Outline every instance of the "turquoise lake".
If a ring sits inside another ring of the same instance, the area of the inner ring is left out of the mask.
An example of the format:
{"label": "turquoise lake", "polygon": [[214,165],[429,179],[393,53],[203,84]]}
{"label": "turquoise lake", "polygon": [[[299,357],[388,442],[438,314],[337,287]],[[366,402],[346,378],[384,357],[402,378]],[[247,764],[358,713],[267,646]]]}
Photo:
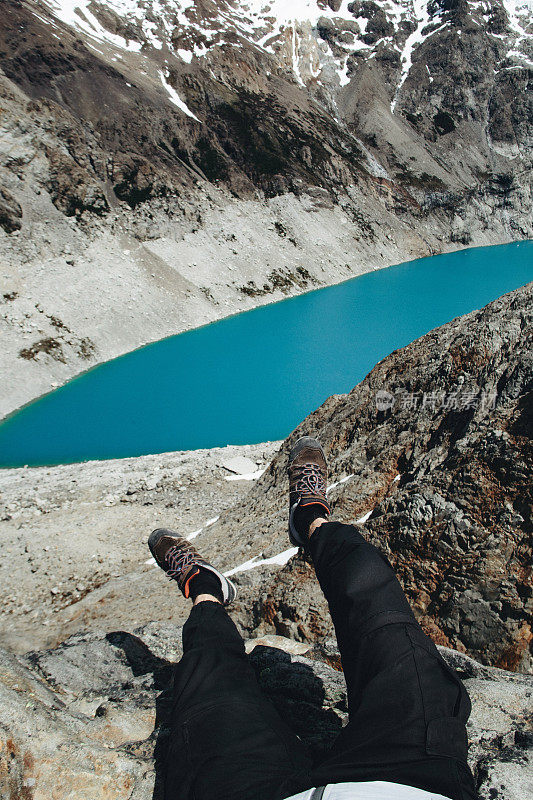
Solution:
{"label": "turquoise lake", "polygon": [[350,391],[380,359],[437,326],[485,304],[507,292],[533,280],[533,242],[521,242],[425,258],[365,274],[344,283],[271,304],[147,346],[95,368],[13,414],[0,425],[0,466],[42,465],[266,441],[283,438],[331,394]]}

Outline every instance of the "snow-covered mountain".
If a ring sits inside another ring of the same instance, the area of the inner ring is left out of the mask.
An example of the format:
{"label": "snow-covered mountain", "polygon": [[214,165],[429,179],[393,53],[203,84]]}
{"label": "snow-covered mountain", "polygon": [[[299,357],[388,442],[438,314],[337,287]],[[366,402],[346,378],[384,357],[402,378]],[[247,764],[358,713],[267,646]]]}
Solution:
{"label": "snow-covered mountain", "polygon": [[[149,54],[152,49],[177,55],[186,63],[212,56],[221,48],[250,48],[273,57],[275,68],[290,72],[298,83],[319,95],[321,89],[342,89],[356,74],[359,60],[382,59],[386,52],[395,70],[395,90],[390,103],[393,112],[413,65],[422,55],[419,51],[422,45],[437,34],[455,29],[458,35],[471,33],[474,26],[480,28],[493,45],[501,41],[494,72],[533,66],[531,36],[532,0],[480,0],[457,2],[430,0],[379,0],[317,0],[257,2],[229,1],[196,3],[192,0],[105,0],[43,0],[54,16],[87,36],[89,45],[102,54],[102,44],[117,49],[115,58],[122,59],[124,52]],[[170,87],[169,96],[186,113],[192,113]],[[426,64],[428,84],[434,81],[430,66]],[[164,85],[169,86],[162,71],[161,78]]]}
{"label": "snow-covered mountain", "polygon": [[[319,2],[312,0],[257,2],[203,2],[168,0],[107,0],[103,3],[92,0],[43,0],[55,17],[89,36],[96,50],[103,43],[122,51],[138,53],[151,48],[177,53],[186,63],[205,57],[221,46],[252,47],[275,57],[277,65],[291,70],[297,82],[310,88],[316,85],[335,83],[332,73],[336,73],[339,87],[346,85],[355,71],[354,54],[370,58],[387,49],[397,52],[397,63],[401,69],[392,106],[396,103],[400,90],[408,76],[417,50],[430,37],[453,26],[457,21],[451,12],[459,10],[459,3],[387,0],[383,2],[339,0]],[[530,28],[533,3],[529,0],[505,0],[495,2],[476,0],[463,3],[462,16],[464,21],[486,29],[487,36],[506,41],[498,68],[532,67]]]}
{"label": "snow-covered mountain", "polygon": [[146,342],[289,294],[348,278],[362,271],[465,245],[495,243],[533,236],[531,213],[531,83],[533,22],[531,0],[298,0],[294,2],[250,0],[3,0],[0,21],[0,257],[5,267],[1,324],[6,342],[0,365],[12,377],[3,413],[86,367]]}

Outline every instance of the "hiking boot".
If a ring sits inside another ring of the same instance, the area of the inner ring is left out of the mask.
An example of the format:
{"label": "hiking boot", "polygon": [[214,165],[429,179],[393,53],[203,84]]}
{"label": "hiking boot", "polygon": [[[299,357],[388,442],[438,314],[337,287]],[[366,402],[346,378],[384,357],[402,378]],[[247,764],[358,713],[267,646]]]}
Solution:
{"label": "hiking boot", "polygon": [[186,599],[190,596],[190,581],[199,574],[201,570],[206,570],[216,576],[220,583],[223,604],[227,605],[235,599],[237,593],[235,585],[214,567],[203,559],[193,545],[173,531],[165,529],[156,529],[151,534],[148,541],[149,548],[156,562],[167,574],[170,578],[175,580]]}
{"label": "hiking boot", "polygon": [[[327,481],[327,465],[325,455],[322,447],[316,439],[306,436],[297,440],[289,455],[288,467],[289,485],[289,538],[294,545],[303,547],[307,541],[308,527],[307,520],[312,518],[315,511],[315,518],[330,516],[331,509],[326,497]],[[300,513],[303,509],[309,507],[309,515]]]}

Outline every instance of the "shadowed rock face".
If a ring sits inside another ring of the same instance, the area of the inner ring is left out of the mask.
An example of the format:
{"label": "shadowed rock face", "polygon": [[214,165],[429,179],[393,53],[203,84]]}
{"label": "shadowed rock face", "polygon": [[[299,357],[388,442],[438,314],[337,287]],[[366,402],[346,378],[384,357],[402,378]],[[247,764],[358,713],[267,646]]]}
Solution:
{"label": "shadowed rock face", "polygon": [[22,210],[19,204],[7,190],[0,188],[0,225],[6,233],[11,233],[21,228],[21,224]]}
{"label": "shadowed rock face", "polygon": [[[259,529],[264,532],[267,555],[286,549],[286,465],[288,452],[298,435],[316,435],[325,447],[331,468],[333,517],[354,522],[371,512],[361,531],[389,557],[424,629],[438,643],[466,652],[483,663],[520,671],[531,669],[531,515],[533,350],[532,345],[532,284],[498,299],[480,311],[458,318],[387,357],[348,396],[332,397],[305,420],[287,440],[265,474],[240,506],[233,511],[215,534],[230,549]],[[242,622],[248,630],[275,631],[307,642],[333,633],[312,568],[300,557],[289,562],[259,601],[256,588],[243,585]],[[253,616],[246,611],[246,603],[256,592]]]}
{"label": "shadowed rock face", "polygon": [[[67,800],[161,800],[168,739],[172,664],[180,655],[181,629],[175,625],[149,625],[132,634],[119,631],[107,634],[81,634],[71,637],[58,648],[17,658],[0,649],[0,794],[11,800]],[[460,673],[475,703],[469,727],[470,760],[483,800],[523,800],[528,794],[528,699],[531,687],[529,679],[482,666],[460,653],[442,648],[443,657]],[[348,719],[344,676],[324,661],[324,650],[275,636],[251,640],[245,643],[261,687],[290,726],[310,748],[316,758],[323,755]]]}

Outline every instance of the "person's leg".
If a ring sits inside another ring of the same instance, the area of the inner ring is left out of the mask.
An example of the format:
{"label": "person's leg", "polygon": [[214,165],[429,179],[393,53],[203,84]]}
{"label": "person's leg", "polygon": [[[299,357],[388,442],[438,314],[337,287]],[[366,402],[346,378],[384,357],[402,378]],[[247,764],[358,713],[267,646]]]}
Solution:
{"label": "person's leg", "polygon": [[348,691],[349,721],[326,760],[312,773],[318,783],[366,780],[387,780],[414,786],[442,794],[456,800],[469,800],[476,796],[473,779],[466,764],[467,742],[465,727],[470,711],[470,700],[460,680],[446,664],[431,641],[424,634],[417,623],[391,566],[379,550],[366,541],[355,526],[319,520],[313,522],[307,548],[312,556],[317,576],[328,602],[335,627]]}
{"label": "person's leg", "polygon": [[290,732],[272,705],[261,693],[253,670],[245,654],[243,641],[224,607],[216,602],[202,602],[194,606],[183,630],[184,654],[175,671],[171,738],[168,757],[164,800],[273,800],[280,786],[287,783],[295,772],[307,768],[310,761],[300,740]]}
{"label": "person's leg", "polygon": [[177,581],[184,594],[194,599],[194,604],[183,630],[183,657],[175,668],[170,738],[165,768],[165,800],[274,800],[281,784],[291,786],[291,775],[310,766],[310,760],[300,740],[291,733],[270,702],[263,696],[245,652],[243,640],[220,600],[228,604],[235,595],[235,587],[211,565],[201,558],[193,546],[171,531],[160,530],[151,535],[150,546],[157,563]]}
{"label": "person's leg", "polygon": [[468,695],[454,671],[448,668],[433,644],[424,634],[417,623],[391,566],[379,550],[366,541],[356,526],[326,521],[331,512],[327,497],[327,462],[320,443],[310,437],[302,437],[294,445],[288,459],[289,491],[289,537],[292,542],[305,548],[312,556],[317,576],[328,602],[335,627],[348,691],[349,723],[341,733],[327,758],[311,774],[316,785],[348,781],[386,780],[421,788],[458,800],[475,798],[473,779],[466,763],[467,743],[465,724],[471,709]]}

